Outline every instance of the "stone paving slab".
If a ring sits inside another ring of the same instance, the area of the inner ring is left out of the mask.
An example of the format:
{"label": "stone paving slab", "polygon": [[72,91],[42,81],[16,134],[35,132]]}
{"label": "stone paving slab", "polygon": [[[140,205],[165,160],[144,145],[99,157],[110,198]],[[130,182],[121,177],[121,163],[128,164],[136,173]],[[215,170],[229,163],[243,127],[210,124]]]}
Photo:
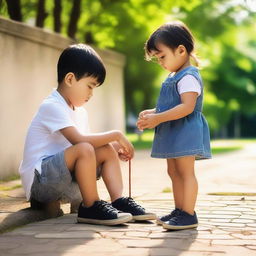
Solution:
{"label": "stone paving slab", "polygon": [[[66,214],[62,217],[47,220],[39,222],[32,223],[9,232],[0,235],[0,256],[30,255],[51,256],[61,255],[70,256],[88,255],[93,256],[99,255],[124,256],[138,255],[153,256],[180,256],[225,255],[236,256],[241,255],[252,256],[256,256],[256,212],[255,201],[255,197],[247,197],[242,199],[241,197],[199,196],[197,211],[199,218],[200,226],[196,229],[180,231],[166,231],[160,226],[151,221],[140,223],[129,223],[117,226],[101,226],[76,223],[76,214]],[[158,200],[156,198],[152,200],[141,200],[141,203],[149,210],[161,214],[167,214],[173,206],[173,199]],[[223,206],[216,208],[220,201],[223,202]],[[203,204],[209,202],[208,207]],[[164,196],[159,194],[159,199]],[[234,204],[236,209],[233,211]]]}

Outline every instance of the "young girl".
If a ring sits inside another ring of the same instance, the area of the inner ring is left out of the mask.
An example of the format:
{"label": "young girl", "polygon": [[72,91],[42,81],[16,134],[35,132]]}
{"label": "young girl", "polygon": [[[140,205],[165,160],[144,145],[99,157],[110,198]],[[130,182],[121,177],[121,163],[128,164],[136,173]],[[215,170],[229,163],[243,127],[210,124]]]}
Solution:
{"label": "young girl", "polygon": [[155,128],[155,133],[151,156],[157,158],[165,158],[167,161],[167,170],[172,182],[175,208],[170,214],[157,219],[157,223],[162,225],[166,229],[173,229],[171,230],[194,228],[198,226],[198,222],[196,214],[194,210],[198,191],[198,186],[194,171],[194,164],[196,159],[204,159],[211,158],[209,128],[206,120],[202,113],[203,91],[203,86],[201,77],[197,68],[191,65],[190,56],[197,62],[196,58],[193,54],[194,46],[194,41],[191,33],[187,27],[181,22],[172,22],[163,25],[156,30],[150,37],[145,45],[146,59],[149,60],[156,58],[159,64],[168,71],[171,72],[162,85],[156,108],[142,111],[139,115],[137,125],[140,130]]}

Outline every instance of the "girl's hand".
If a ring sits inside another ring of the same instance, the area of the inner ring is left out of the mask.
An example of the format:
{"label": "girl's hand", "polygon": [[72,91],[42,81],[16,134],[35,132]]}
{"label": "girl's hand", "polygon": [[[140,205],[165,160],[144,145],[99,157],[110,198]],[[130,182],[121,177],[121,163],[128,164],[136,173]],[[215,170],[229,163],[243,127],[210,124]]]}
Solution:
{"label": "girl's hand", "polygon": [[139,115],[137,123],[136,123],[139,130],[142,131],[143,131],[143,127],[142,129],[140,120],[144,119],[144,117],[148,114],[156,113],[155,112],[155,108],[153,109],[148,109],[143,111],[139,113]]}
{"label": "girl's hand", "polygon": [[147,114],[142,117],[142,118],[138,120],[137,125],[140,130],[149,129],[155,128],[159,123],[157,114]]}
{"label": "girl's hand", "polygon": [[150,114],[155,113],[155,109],[147,109],[149,110],[145,110],[139,113],[139,115],[138,119],[139,119],[143,118],[146,114]]}

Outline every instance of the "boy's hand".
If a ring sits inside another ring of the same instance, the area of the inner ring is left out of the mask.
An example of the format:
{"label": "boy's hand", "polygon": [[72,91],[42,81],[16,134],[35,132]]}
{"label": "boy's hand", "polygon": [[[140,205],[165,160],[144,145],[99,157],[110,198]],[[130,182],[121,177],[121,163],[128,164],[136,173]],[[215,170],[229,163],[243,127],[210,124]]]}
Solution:
{"label": "boy's hand", "polygon": [[137,125],[138,129],[143,130],[147,128],[147,129],[151,129],[156,127],[159,123],[157,114],[145,114],[143,117],[138,120]]}
{"label": "boy's hand", "polygon": [[133,146],[128,140],[121,132],[120,135],[120,139],[118,140],[117,141],[121,147],[122,151],[118,150],[120,151],[120,153],[118,152],[121,158],[122,156],[122,159],[127,159],[126,161],[132,158],[133,158],[134,154],[134,150]]}
{"label": "boy's hand", "polygon": [[122,146],[117,142],[113,142],[111,143],[117,153],[120,160],[123,161],[128,161],[130,159],[127,152],[125,151],[124,150]]}
{"label": "boy's hand", "polygon": [[128,152],[125,152],[121,147],[118,151],[118,155],[120,160],[124,161],[128,161],[130,159],[127,153]]}

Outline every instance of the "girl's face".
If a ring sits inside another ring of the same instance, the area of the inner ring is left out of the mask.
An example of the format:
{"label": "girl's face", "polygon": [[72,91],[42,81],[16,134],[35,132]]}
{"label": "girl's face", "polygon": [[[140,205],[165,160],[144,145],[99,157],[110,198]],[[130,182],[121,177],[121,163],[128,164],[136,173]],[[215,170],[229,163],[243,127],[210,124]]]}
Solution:
{"label": "girl's face", "polygon": [[66,96],[66,100],[68,104],[71,108],[75,107],[79,107],[85,104],[93,95],[93,89],[97,87],[99,84],[96,78],[91,76],[87,77],[84,77],[78,80],[76,80],[76,78],[73,73],[70,73],[66,75],[66,83],[68,87],[68,90]]}
{"label": "girl's face", "polygon": [[190,65],[189,58],[189,56],[187,52],[185,47],[182,45],[180,45],[175,49],[174,50],[165,45],[161,43],[157,43],[157,47],[160,51],[152,51],[152,55],[156,57],[158,61],[159,64],[165,69],[171,72],[176,72]]}

